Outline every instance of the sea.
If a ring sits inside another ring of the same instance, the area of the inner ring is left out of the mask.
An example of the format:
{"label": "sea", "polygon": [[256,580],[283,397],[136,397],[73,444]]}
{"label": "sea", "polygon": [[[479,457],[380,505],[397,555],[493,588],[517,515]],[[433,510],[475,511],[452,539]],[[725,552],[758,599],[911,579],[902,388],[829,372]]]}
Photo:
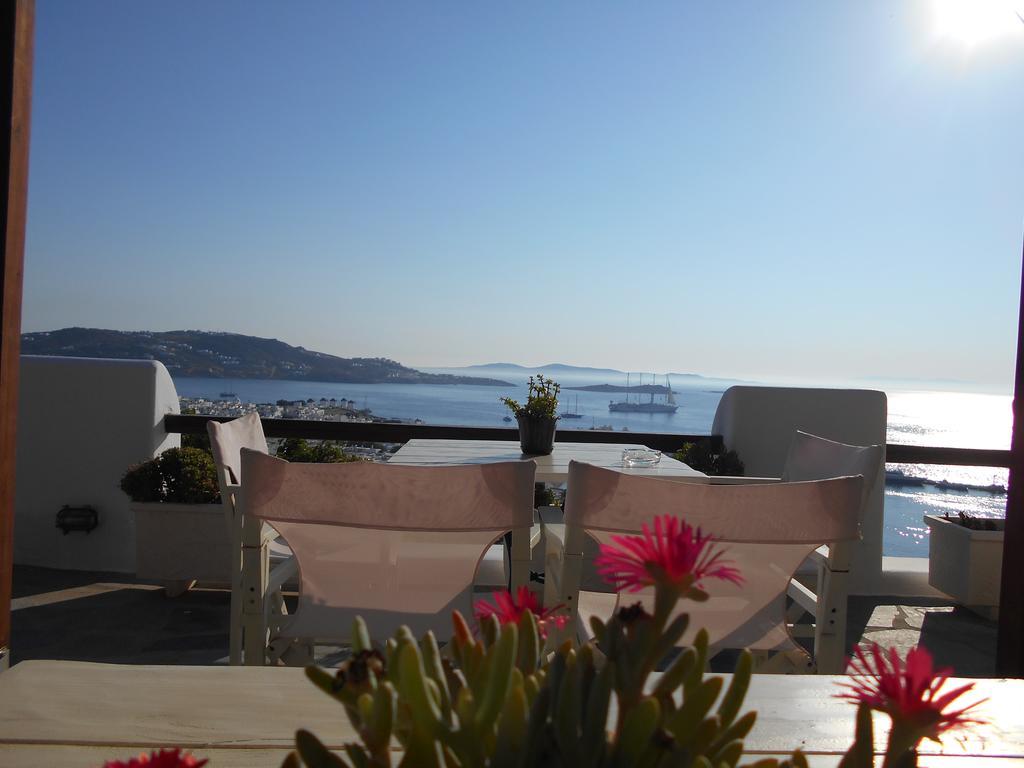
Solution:
{"label": "sea", "polygon": [[[512,386],[405,384],[350,384],[279,380],[174,378],[179,396],[218,400],[231,393],[243,402],[273,403],[278,400],[347,399],[377,416],[442,425],[508,426],[502,419],[510,412],[498,399],[506,395],[522,401],[527,396],[526,375],[519,369],[481,371],[478,375],[507,380]],[[1012,423],[1011,396],[968,392],[888,388],[888,443],[952,447],[1008,449]],[[573,391],[566,388],[600,383],[625,384],[625,380],[611,381],[608,374],[559,372],[556,377],[562,386],[560,410],[581,413],[581,418],[560,421],[559,436],[573,429],[610,428],[619,431],[709,434],[717,405],[725,389],[736,380],[676,376],[670,382],[679,408],[675,414],[655,414],[608,412],[609,400],[623,400],[623,394]],[[922,522],[923,515],[964,512],[985,517],[1004,517],[1006,496],[985,491],[950,491],[928,484],[916,487],[886,486],[884,555],[926,557],[928,529]],[[989,467],[965,467],[912,464],[890,464],[886,467],[934,482],[943,481],[979,486],[1007,484],[1007,470]],[[647,376],[642,383],[665,383],[664,377]],[[434,371],[467,374],[466,370]],[[641,383],[635,374],[631,384]]]}

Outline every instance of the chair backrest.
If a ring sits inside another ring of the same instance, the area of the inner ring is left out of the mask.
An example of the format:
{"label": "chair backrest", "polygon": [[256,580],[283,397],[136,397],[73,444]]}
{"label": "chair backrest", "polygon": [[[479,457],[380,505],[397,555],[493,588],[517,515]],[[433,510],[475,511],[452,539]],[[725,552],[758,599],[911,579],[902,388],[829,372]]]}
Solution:
{"label": "chair backrest", "polygon": [[[571,462],[565,512],[566,534],[566,561],[581,553],[585,534],[607,544],[615,533],[636,533],[656,516],[670,513],[714,536],[726,551],[726,558],[739,569],[745,582],[740,586],[719,580],[707,580],[704,585],[711,598],[705,603],[686,602],[678,608],[691,614],[691,625],[683,642],[689,642],[697,630],[704,626],[716,648],[753,648],[761,650],[781,650],[795,647],[785,624],[785,594],[793,574],[802,561],[820,544],[857,539],[862,482],[861,477],[845,477],[821,481],[741,485],[719,485],[678,483],[627,474],[579,463]],[[569,596],[578,582],[578,569],[574,576],[568,567],[563,575],[564,594]],[[635,602],[638,595],[619,595],[623,605]],[[652,594],[640,593],[643,602],[651,601]]]}
{"label": "chair backrest", "polygon": [[[798,430],[793,438],[782,473],[782,480],[786,482],[818,480],[843,476],[860,475],[864,478],[859,518],[862,524],[864,507],[883,481],[884,445],[856,446],[830,440]],[[849,567],[848,561],[836,564],[844,569]],[[849,555],[845,554],[842,560],[848,560]]]}
{"label": "chair backrest", "polygon": [[268,446],[259,415],[253,411],[243,416],[228,422],[221,423],[212,420],[207,422],[207,429],[210,439],[212,452],[218,471],[218,478],[221,488],[222,499],[227,503],[230,495],[228,487],[240,484],[242,474],[240,452],[244,448],[268,454]]}
{"label": "chair backrest", "polygon": [[505,533],[512,531],[514,559],[517,548],[527,551],[519,567],[513,567],[513,587],[525,584],[528,577],[529,530],[533,522],[534,461],[474,465],[421,467],[358,462],[339,464],[294,464],[248,449],[241,450],[243,517],[256,517],[272,524],[287,540],[298,561],[301,591],[296,611],[279,630],[280,637],[325,639],[347,637],[355,614],[362,615],[375,638],[383,640],[404,623],[418,634],[430,628],[443,637],[451,636],[451,610],[471,611],[474,574],[487,548]]}
{"label": "chair backrest", "polygon": [[[726,390],[719,403],[713,422],[712,433],[722,436],[727,447],[737,451],[744,463],[747,476],[781,477],[789,448],[795,431],[800,430],[847,444],[865,446],[885,444],[887,427],[887,401],[885,393],[877,390],[746,386],[734,386]],[[870,593],[878,589],[881,578],[884,522],[884,482],[867,485],[862,522],[862,541],[856,547],[855,566],[851,574],[851,592]]]}

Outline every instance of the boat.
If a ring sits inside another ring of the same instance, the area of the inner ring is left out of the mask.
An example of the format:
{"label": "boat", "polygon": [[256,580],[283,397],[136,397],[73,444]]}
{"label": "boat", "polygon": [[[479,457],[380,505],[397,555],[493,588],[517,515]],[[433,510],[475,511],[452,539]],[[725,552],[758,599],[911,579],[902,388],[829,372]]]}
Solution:
{"label": "boat", "polygon": [[645,413],[663,413],[674,414],[678,409],[668,375],[666,375],[667,393],[665,402],[655,402],[653,391],[648,402],[632,402],[628,401],[629,379],[627,373],[627,400],[620,402],[609,402],[609,411],[616,412]]}
{"label": "boat", "polygon": [[572,412],[566,411],[559,413],[559,417],[565,419],[578,419],[583,418],[583,414],[579,413],[578,408],[578,394],[576,397],[574,408]]}
{"label": "boat", "polygon": [[944,479],[934,484],[936,488],[945,491],[968,491],[969,489],[967,484],[951,482]]}
{"label": "boat", "polygon": [[908,486],[917,487],[925,485],[925,479],[920,477],[907,475],[901,469],[885,470],[885,481],[886,485],[897,486],[901,487]]}
{"label": "boat", "polygon": [[237,394],[233,392],[221,392],[220,394],[219,392],[219,397],[224,398],[237,398]]}
{"label": "boat", "polygon": [[513,418],[511,416],[505,415],[502,420],[507,423],[512,422]]}

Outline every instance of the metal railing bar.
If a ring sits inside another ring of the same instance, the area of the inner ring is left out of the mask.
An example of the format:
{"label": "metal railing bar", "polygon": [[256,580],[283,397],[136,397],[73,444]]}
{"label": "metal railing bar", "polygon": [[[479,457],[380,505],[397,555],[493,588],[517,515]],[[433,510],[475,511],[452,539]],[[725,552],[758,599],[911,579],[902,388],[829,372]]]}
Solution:
{"label": "metal railing bar", "polygon": [[[300,437],[308,439],[359,442],[401,443],[416,438],[441,439],[518,440],[517,428],[428,425],[398,423],[321,421],[292,419],[262,419],[263,427],[267,437],[280,438]],[[1009,467],[1009,450],[977,449],[891,444],[886,445],[886,461],[890,463],[915,463],[941,465],[1004,467]],[[721,448],[721,435],[695,434],[681,434],[559,429],[556,438],[575,442],[636,443],[667,452],[677,451],[685,442],[711,438],[716,448]],[[205,434],[207,420],[228,421],[232,418],[201,415],[168,414],[164,418],[164,428],[168,433]]]}

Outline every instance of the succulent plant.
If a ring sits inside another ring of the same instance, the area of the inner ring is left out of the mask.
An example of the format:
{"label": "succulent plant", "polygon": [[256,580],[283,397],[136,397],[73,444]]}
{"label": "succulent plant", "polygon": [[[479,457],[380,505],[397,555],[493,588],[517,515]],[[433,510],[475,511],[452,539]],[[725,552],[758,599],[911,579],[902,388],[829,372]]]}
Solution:
{"label": "succulent plant", "polygon": [[[479,629],[475,634],[461,613],[453,613],[453,638],[442,652],[430,631],[418,642],[405,626],[380,649],[374,647],[361,617],[354,621],[352,655],[334,674],[313,665],[305,671],[314,684],[342,705],[360,741],[345,745],[344,755],[334,754],[311,732],[301,729],[283,768],[388,768],[394,764],[430,768],[529,768],[533,766],[585,768],[734,768],[744,756],[744,741],[756,722],[756,712],[742,710],[753,667],[753,656],[743,650],[728,686],[722,676],[707,675],[708,634],[699,630],[692,645],[672,655],[688,628],[689,616],[675,611],[680,599],[706,600],[702,579],[743,580],[706,535],[666,515],[640,537],[613,537],[614,545],[603,545],[598,568],[625,590],[654,585],[653,615],[640,602],[618,610],[608,621],[591,620],[595,642],[577,647],[570,639],[550,648],[564,622],[553,620],[551,609],[541,612],[534,597],[502,595],[495,606],[476,606]],[[915,651],[904,665],[892,650],[887,656],[877,649],[867,656],[858,650],[858,677],[841,696],[858,704],[855,739],[840,768],[869,768],[874,762],[871,710],[887,713],[894,719],[884,768],[916,766],[916,746],[921,738],[937,738],[943,731],[976,722],[971,705],[953,711],[948,708],[970,685],[947,693],[943,687],[951,670],[933,670],[926,650]],[[808,768],[806,757],[797,749],[788,759],[760,758],[744,768]]]}
{"label": "succulent plant", "polygon": [[560,384],[539,374],[535,377],[529,377],[528,386],[528,396],[525,406],[510,397],[499,398],[513,413],[517,417],[526,417],[540,419],[557,419],[558,395],[560,391]]}

